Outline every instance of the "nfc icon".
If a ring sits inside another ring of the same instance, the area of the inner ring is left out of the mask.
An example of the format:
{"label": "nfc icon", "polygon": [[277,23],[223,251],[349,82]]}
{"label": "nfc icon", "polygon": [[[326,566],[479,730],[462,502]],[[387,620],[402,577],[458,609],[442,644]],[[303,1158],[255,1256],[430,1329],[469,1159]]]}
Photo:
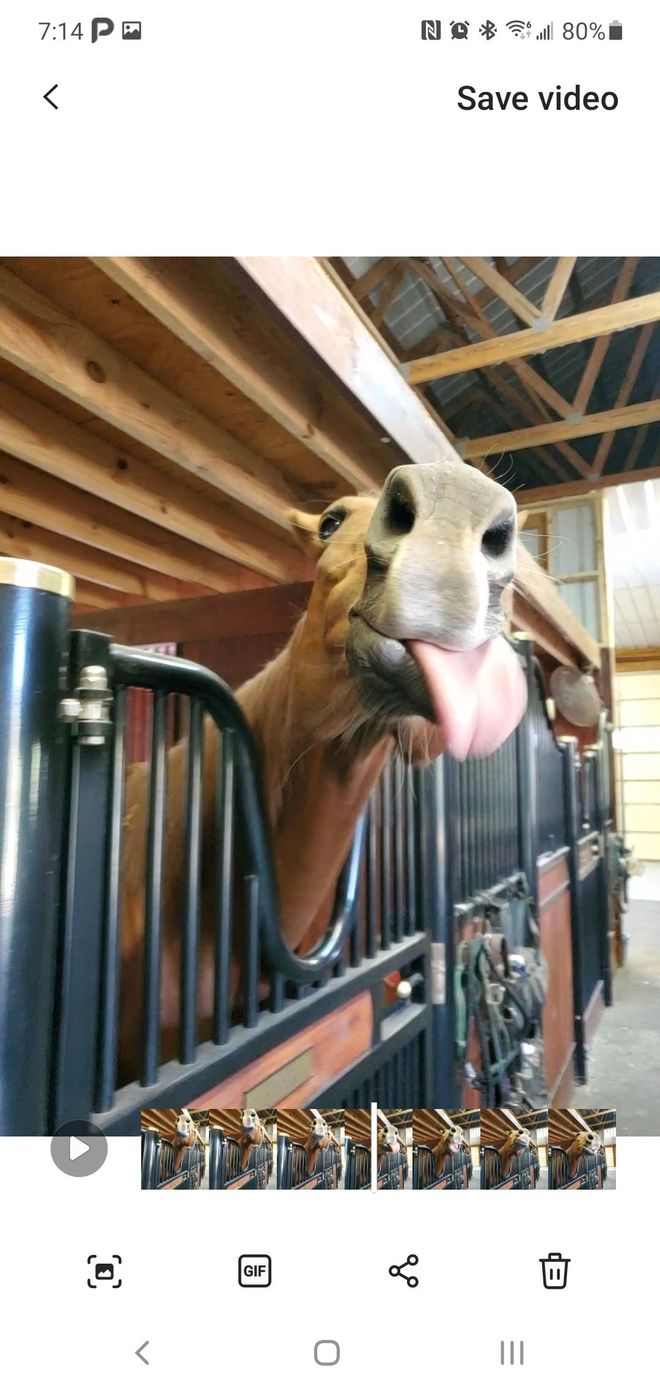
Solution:
{"label": "nfc icon", "polygon": [[271,1284],[272,1274],[271,1256],[262,1254],[248,1254],[239,1256],[238,1263],[238,1279],[240,1287],[267,1287]]}

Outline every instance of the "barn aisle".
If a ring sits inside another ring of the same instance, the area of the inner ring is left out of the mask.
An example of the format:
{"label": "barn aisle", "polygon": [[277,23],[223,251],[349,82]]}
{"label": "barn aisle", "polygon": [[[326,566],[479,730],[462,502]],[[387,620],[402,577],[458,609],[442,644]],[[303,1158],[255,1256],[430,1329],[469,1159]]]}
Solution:
{"label": "barn aisle", "polygon": [[648,864],[641,878],[632,880],[630,908],[625,920],[625,930],[630,936],[627,964],[616,973],[614,981],[614,1006],[603,1015],[596,1034],[590,1066],[590,1083],[575,1090],[575,1106],[616,1106],[618,1135],[658,1135],[660,1131],[660,1055],[657,1048],[658,1026],[660,1019],[660,864]]}

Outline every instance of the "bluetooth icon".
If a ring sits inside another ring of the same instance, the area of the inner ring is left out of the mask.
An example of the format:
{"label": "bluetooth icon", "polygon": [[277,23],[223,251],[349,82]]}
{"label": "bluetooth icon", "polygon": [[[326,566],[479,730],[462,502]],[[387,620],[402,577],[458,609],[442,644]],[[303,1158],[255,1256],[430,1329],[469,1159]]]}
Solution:
{"label": "bluetooth icon", "polygon": [[496,25],[490,21],[486,21],[480,26],[479,33],[488,40],[492,39],[496,35],[497,31]]}

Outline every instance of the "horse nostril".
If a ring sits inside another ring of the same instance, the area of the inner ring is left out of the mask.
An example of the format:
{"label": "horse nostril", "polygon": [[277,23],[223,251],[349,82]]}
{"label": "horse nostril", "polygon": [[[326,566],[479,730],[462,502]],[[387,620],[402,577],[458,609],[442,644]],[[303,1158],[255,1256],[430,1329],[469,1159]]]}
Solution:
{"label": "horse nostril", "polygon": [[377,576],[385,575],[388,570],[388,562],[379,557],[368,546],[365,548],[367,560],[367,575],[371,578]]}
{"label": "horse nostril", "polygon": [[496,559],[502,556],[510,545],[514,535],[515,522],[511,515],[507,514],[499,518],[483,533],[481,541],[481,549],[486,557]]}
{"label": "horse nostril", "polygon": [[387,511],[387,523],[390,531],[398,535],[404,535],[412,531],[416,518],[415,508],[408,495],[395,488],[389,496]]}

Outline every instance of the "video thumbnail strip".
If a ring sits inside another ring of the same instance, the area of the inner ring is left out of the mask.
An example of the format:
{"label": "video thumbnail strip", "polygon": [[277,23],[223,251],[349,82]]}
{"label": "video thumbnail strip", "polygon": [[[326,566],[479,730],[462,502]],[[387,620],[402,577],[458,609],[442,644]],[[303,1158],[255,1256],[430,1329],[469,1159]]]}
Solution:
{"label": "video thumbnail strip", "polygon": [[390,1109],[373,1102],[370,1108],[156,1109],[142,1111],[142,1188],[153,1190],[300,1190],[357,1191],[611,1189],[616,1187],[616,1112],[609,1108]]}

